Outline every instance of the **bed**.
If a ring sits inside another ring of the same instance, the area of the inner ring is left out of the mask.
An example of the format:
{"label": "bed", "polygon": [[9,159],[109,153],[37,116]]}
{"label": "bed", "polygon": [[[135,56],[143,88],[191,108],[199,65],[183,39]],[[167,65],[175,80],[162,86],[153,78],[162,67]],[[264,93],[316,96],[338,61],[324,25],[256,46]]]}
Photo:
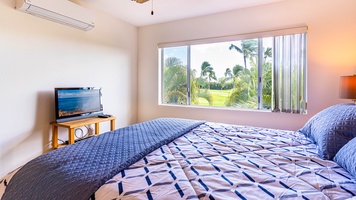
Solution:
{"label": "bed", "polygon": [[[158,199],[320,199],[356,199],[356,127],[355,106],[350,104],[339,104],[323,110],[312,118],[299,131],[280,130],[174,118],[161,118],[137,124],[103,134],[93,139],[88,139],[51,152],[49,157],[54,159],[57,152],[72,152],[78,149],[79,155],[68,160],[79,160],[80,165],[76,163],[76,169],[69,168],[66,172],[60,170],[54,174],[54,166],[47,165],[39,167],[45,159],[41,155],[37,162],[32,161],[4,177],[0,182],[2,189],[2,199]],[[107,154],[104,159],[97,153],[93,156],[89,153],[85,160],[77,156],[89,151],[85,147],[95,146],[98,139],[104,138],[106,145],[119,142],[105,135],[120,135],[120,141],[132,141],[127,137],[134,135],[134,138],[144,137],[130,145],[112,146],[115,151],[120,148],[120,156],[129,159],[116,160],[117,166],[109,172],[103,172],[106,165],[110,165],[118,153],[105,147]],[[81,178],[88,176],[90,180],[100,176],[102,177],[93,182]],[[86,164],[88,157],[99,157],[100,160],[91,160]],[[137,152],[133,157],[127,156],[126,152]],[[173,136],[166,133],[172,131],[178,133]],[[164,121],[157,127],[152,125]],[[64,163],[60,155],[59,163]],[[131,149],[140,146],[141,150]],[[99,170],[95,176],[90,175]],[[41,175],[46,174],[48,180]],[[49,189],[48,185],[55,186]]]}

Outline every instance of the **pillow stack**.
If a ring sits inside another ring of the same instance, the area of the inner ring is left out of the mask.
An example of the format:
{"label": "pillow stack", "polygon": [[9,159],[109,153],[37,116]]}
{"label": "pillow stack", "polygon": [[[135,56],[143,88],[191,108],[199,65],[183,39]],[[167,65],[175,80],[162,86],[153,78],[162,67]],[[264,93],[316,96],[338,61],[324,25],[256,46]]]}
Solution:
{"label": "pillow stack", "polygon": [[337,163],[342,167],[348,171],[349,173],[355,177],[356,177],[356,137],[350,141],[340,149],[336,155],[335,154],[334,161]]}
{"label": "pillow stack", "polygon": [[341,166],[347,170],[356,178],[356,111],[356,104],[337,104],[321,111],[315,115],[300,129],[298,131],[302,133],[312,140],[317,144],[318,152],[319,156],[325,159],[334,160]]}

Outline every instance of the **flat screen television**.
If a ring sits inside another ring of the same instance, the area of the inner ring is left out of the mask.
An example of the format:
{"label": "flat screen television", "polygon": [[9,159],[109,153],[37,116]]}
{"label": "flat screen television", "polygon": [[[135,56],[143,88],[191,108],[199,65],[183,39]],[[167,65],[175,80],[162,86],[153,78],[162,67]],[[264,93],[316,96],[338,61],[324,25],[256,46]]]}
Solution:
{"label": "flat screen television", "polygon": [[102,97],[101,88],[91,87],[70,87],[66,88],[55,88],[55,102],[56,122],[62,122],[84,118],[97,116],[102,114],[103,108],[101,97]]}

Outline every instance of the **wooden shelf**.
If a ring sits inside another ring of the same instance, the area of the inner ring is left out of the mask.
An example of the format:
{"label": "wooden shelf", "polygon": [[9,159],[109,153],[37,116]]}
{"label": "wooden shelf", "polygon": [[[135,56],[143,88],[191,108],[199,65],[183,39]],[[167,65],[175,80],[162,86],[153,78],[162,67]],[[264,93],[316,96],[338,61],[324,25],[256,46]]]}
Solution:
{"label": "wooden shelf", "polygon": [[51,122],[52,128],[52,145],[53,149],[56,149],[60,147],[65,146],[64,144],[58,145],[58,127],[68,128],[68,144],[72,144],[75,142],[74,137],[74,129],[80,127],[92,124],[95,124],[95,135],[97,135],[100,133],[99,130],[99,125],[101,122],[105,122],[110,121],[110,128],[111,130],[115,130],[115,123],[116,117],[114,116],[110,116],[112,117],[104,118],[94,117],[75,120],[63,122]]}

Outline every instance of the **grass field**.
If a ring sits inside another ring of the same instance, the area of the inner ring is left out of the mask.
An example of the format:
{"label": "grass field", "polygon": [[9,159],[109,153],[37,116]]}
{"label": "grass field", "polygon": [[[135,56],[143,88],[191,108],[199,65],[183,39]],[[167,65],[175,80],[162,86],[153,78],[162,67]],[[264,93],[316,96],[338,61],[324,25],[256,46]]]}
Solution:
{"label": "grass field", "polygon": [[[219,107],[225,106],[225,101],[226,99],[229,95],[231,90],[210,90],[211,95],[212,93],[213,99],[213,105],[211,106],[221,106]],[[204,105],[209,106],[209,104],[207,100],[203,98],[199,98],[199,102],[198,105]]]}

